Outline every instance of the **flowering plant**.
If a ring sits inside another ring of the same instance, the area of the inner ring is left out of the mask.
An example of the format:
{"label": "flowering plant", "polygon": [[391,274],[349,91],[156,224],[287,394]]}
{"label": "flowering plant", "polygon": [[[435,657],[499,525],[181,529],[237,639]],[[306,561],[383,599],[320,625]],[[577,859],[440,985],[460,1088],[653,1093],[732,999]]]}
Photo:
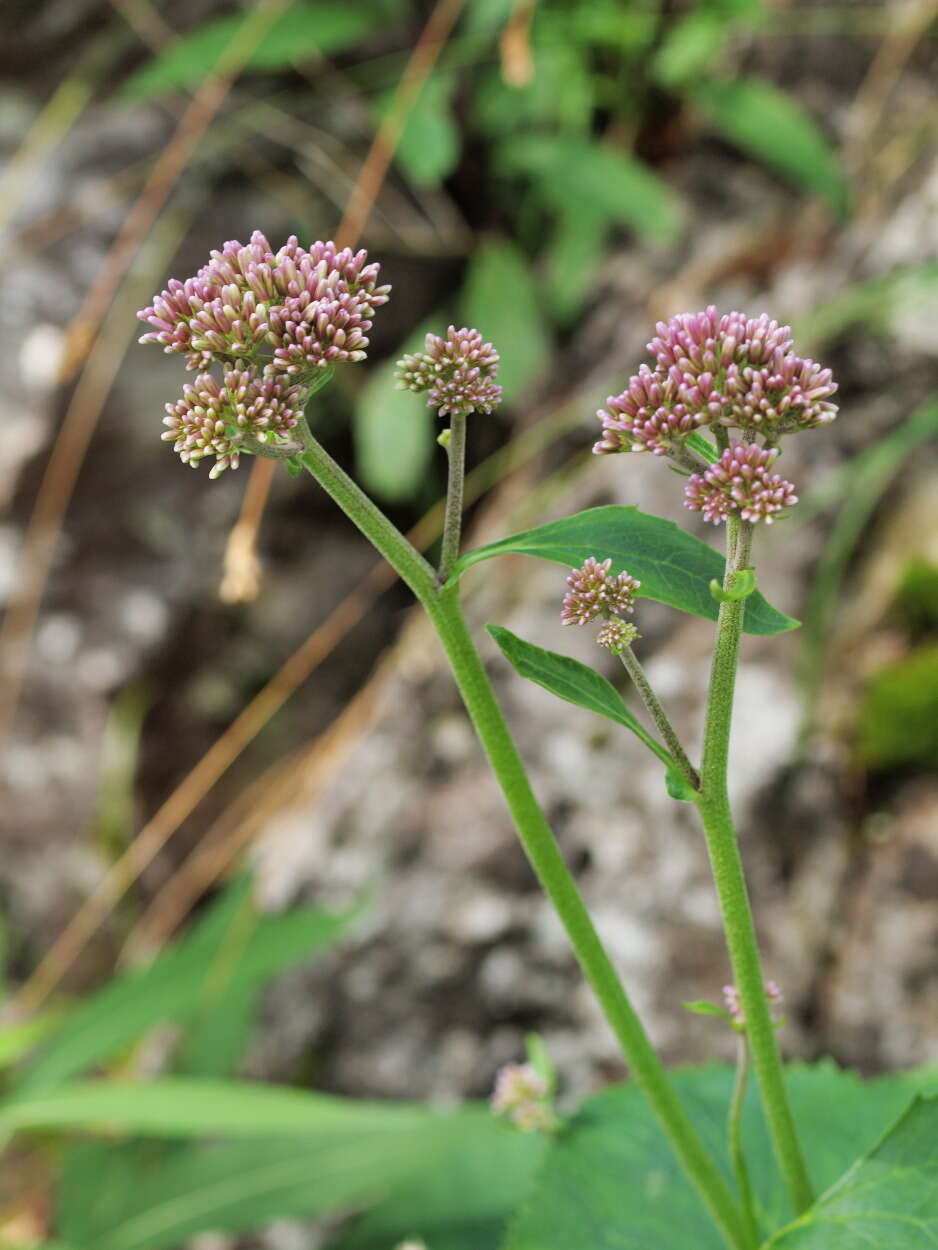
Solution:
{"label": "flowering plant", "polygon": [[[625,1199],[608,1188],[611,1159],[634,1143],[635,1107],[603,1137],[602,1114],[569,1130],[553,1105],[555,1075],[535,1038],[528,1063],[510,1065],[498,1077],[492,1107],[520,1131],[550,1140],[539,1175],[502,1242],[509,1250],[574,1250],[651,1245],[649,1229],[668,1230],[668,1245],[793,1250],[924,1247],[938,1240],[938,1201],[935,1196],[938,1103],[917,1101],[878,1146],[866,1140],[835,1148],[831,1123],[810,1135],[799,1129],[791,1090],[799,1091],[801,1116],[810,1120],[805,1080],[786,1076],[778,1046],[780,990],[764,976],[727,789],[733,696],[742,634],[777,634],[798,624],[767,603],[757,589],[752,542],[759,526],[781,520],[798,501],[795,486],[775,471],[786,437],[822,426],[836,417],[832,372],[796,353],[790,330],[768,317],[709,309],[660,323],[648,347],[652,358],[602,410],[597,455],[650,452],[685,476],[684,504],[726,532],[726,558],[670,522],[623,507],[599,507],[464,553],[461,549],[466,423],[474,413],[490,414],[500,400],[497,351],[476,328],[450,328],[398,363],[399,386],[422,394],[449,426],[443,437],[449,468],[444,530],[437,567],[420,554],[315,439],[305,417],[310,398],[335,367],[364,360],[373,315],[389,296],[367,256],[317,241],[307,252],[293,238],[277,251],[257,232],[246,247],[228,242],[193,279],[171,284],[140,316],[153,327],[142,339],[183,355],[198,377],[167,410],[167,437],[189,465],[214,456],[213,477],[247,454],[286,459],[295,472],[308,471],[407,583],[432,623],[533,868],[553,904],[623,1053],[658,1134],[631,1152]],[[739,1040],[735,1079],[702,1089],[666,1072],[598,933],[531,785],[462,613],[459,581],[470,566],[510,552],[537,556],[569,567],[559,621],[566,626],[599,626],[597,642],[620,659],[646,710],[651,728],[632,714],[613,685],[592,668],[490,625],[489,633],[520,675],[631,730],[663,765],[670,795],[695,806],[707,842],[733,976],[723,1002],[687,1004],[693,1010],[721,1018]],[[642,597],[715,621],[716,633],[700,760],[693,764],[636,655]],[[753,1149],[746,1089],[752,1066],[771,1152]],[[872,1147],[819,1199],[816,1179],[834,1180],[860,1147]],[[726,1137],[713,1122],[725,1102]]]}

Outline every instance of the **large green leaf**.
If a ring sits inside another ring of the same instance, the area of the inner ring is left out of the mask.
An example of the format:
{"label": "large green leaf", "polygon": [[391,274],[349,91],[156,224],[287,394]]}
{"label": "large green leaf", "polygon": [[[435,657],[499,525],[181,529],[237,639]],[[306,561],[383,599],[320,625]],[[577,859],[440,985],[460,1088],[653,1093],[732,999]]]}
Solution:
{"label": "large green leaf", "polygon": [[[301,0],[290,5],[258,42],[245,64],[247,69],[276,70],[318,54],[329,55],[354,45],[376,25],[380,17],[375,7],[360,0],[355,5],[325,0]],[[204,78],[206,71],[250,16],[238,13],[209,20],[175,41],[145,65],[124,84],[122,94],[141,101],[169,90],[198,86]]]}
{"label": "large green leaf", "polygon": [[[427,1221],[442,1228],[502,1226],[527,1183],[540,1155],[541,1143],[506,1131],[485,1108],[468,1107],[443,1114],[423,1108],[407,1123],[379,1132],[367,1124],[333,1125],[305,1136],[177,1146],[168,1158],[151,1153],[168,1143],[142,1142],[120,1184],[120,1173],[101,1165],[128,1147],[91,1142],[58,1187],[58,1230],[76,1243],[99,1250],[148,1250],[179,1245],[203,1230],[244,1230],[284,1216],[322,1216],[379,1203],[372,1222],[367,1215],[355,1231],[367,1245],[368,1229],[403,1230],[387,1239],[382,1248],[403,1239],[419,1211]],[[116,1178],[112,1189],[101,1189],[100,1173]]]}
{"label": "large green leaf", "polygon": [[651,168],[628,152],[599,141],[559,140],[540,135],[526,135],[507,142],[500,154],[500,162],[507,173],[524,173],[537,193],[555,212],[569,213],[572,191],[608,222],[630,227],[646,238],[673,242],[680,230],[681,214],[677,199],[669,187]]}
{"label": "large green leaf", "polygon": [[514,401],[546,367],[549,355],[549,344],[539,296],[532,277],[531,265],[515,244],[505,239],[492,238],[482,243],[474,255],[468,269],[460,303],[460,314],[465,325],[476,327],[486,340],[493,342],[501,357],[498,378],[507,401]]}
{"label": "large green leaf", "polygon": [[[675,1250],[723,1250],[724,1246],[698,1198],[679,1169],[662,1134],[634,1085],[614,1087],[585,1103],[552,1144],[506,1241],[507,1250],[647,1250],[652,1246]],[[830,1064],[788,1069],[788,1084],[813,1180],[821,1189],[831,1184],[863,1150],[871,1146],[917,1088],[938,1088],[938,1074],[913,1074],[866,1083]],[[730,1175],[725,1146],[726,1113],[734,1076],[729,1069],[716,1066],[673,1074],[680,1095],[708,1149]],[[755,1089],[751,1088],[745,1106],[743,1134],[762,1232],[777,1228],[792,1215],[774,1160]],[[887,1238],[864,1242],[864,1250],[902,1245]],[[811,1250],[842,1250],[838,1242],[810,1242]]]}
{"label": "large green leaf", "polygon": [[[510,537],[466,553],[455,565],[454,580],[475,563],[501,555],[513,553],[527,554],[576,568],[590,555],[601,561],[611,557],[613,574],[625,569],[642,583],[639,595],[714,621],[719,607],[710,590],[711,580],[723,581],[724,561],[717,552],[670,521],[642,513],[637,508],[612,505],[595,508]],[[750,634],[769,635],[796,628],[798,622],[776,610],[756,591],[747,599],[743,628]]]}
{"label": "large green leaf", "polygon": [[766,1244],[766,1250],[869,1250],[873,1246],[894,1250],[933,1250],[938,1243],[938,1097],[916,1099],[881,1142],[846,1173],[812,1208]]}
{"label": "large green leaf", "polygon": [[249,882],[246,878],[232,886],[193,933],[144,969],[119,976],[73,1011],[37,1055],[18,1083],[18,1090],[46,1089],[107,1059],[159,1023],[169,1020],[179,1024],[210,1010],[231,989],[241,996],[249,986],[257,988],[278,972],[309,957],[335,940],[352,918],[352,913],[332,914],[315,907],[298,908],[281,914],[256,915],[249,894]]}
{"label": "large green leaf", "polygon": [[442,317],[424,322],[405,342],[399,352],[372,372],[356,399],[353,428],[357,473],[367,489],[386,502],[398,503],[412,499],[420,484],[426,479],[438,432],[445,428],[427,404],[425,395],[397,389],[395,379],[396,362],[401,355],[422,349],[426,334],[446,332]]}
{"label": "large green leaf", "polygon": [[527,642],[503,627],[488,625],[487,630],[516,671],[522,676],[568,702],[599,714],[628,729],[669,768],[675,768],[673,757],[644,727],[629,709],[616,689],[605,677],[576,659],[556,653]]}
{"label": "large green leaf", "polygon": [[734,78],[701,83],[692,89],[686,89],[724,137],[750,155],[755,156],[798,185],[823,195],[838,213],[847,212],[848,192],[844,175],[836,154],[815,121],[797,101],[767,81],[760,79]]}

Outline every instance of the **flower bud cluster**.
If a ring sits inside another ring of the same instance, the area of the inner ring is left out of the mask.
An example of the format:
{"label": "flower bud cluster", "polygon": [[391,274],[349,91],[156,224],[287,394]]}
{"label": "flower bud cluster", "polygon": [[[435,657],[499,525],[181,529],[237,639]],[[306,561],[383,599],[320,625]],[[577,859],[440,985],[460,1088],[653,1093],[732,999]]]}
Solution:
{"label": "flower bud cluster", "polygon": [[195,468],[204,457],[211,455],[217,458],[209,477],[216,478],[224,469],[238,467],[241,448],[247,436],[260,444],[286,436],[297,424],[302,414],[305,394],[301,387],[289,387],[274,379],[262,377],[253,369],[226,369],[223,385],[210,373],[197,375],[194,384],[185,384],[182,398],[166,407],[164,440],[173,442],[173,448],[184,462]]}
{"label": "flower bud cluster", "polygon": [[701,474],[692,474],[685,489],[685,507],[702,512],[705,520],[718,525],[734,512],[746,521],[772,523],[775,514],[799,501],[793,484],[770,471],[778,452],[754,445],[734,442],[721,455],[718,461]]}
{"label": "flower bud cluster", "polygon": [[492,1109],[496,1114],[505,1116],[523,1132],[551,1132],[557,1123],[550,1101],[550,1092],[547,1080],[530,1063],[505,1065],[498,1072],[491,1102]]}
{"label": "flower bud cluster", "polygon": [[396,373],[398,388],[428,393],[427,405],[437,409],[440,416],[478,411],[490,414],[502,399],[502,388],[494,381],[500,358],[492,344],[484,341],[478,330],[467,328],[458,329],[450,325],[445,338],[431,334],[427,334],[423,351],[404,356],[398,363]]}
{"label": "flower bud cluster", "polygon": [[768,464],[741,452],[761,439],[766,448],[774,448],[784,434],[833,421],[837,411],[832,399],[837,389],[829,369],[795,354],[790,329],[764,315],[752,319],[737,311],[721,315],[713,305],[703,312],[678,316],[657,325],[657,335],[647,344],[655,365],[642,365],[621,394],[609,398],[598,414],[602,424],[602,438],[593,446],[596,455],[638,450],[672,458],[684,469],[697,459],[687,437],[704,428],[742,431],[742,439],[730,445],[731,456],[721,469],[731,477],[743,463],[758,489],[755,493],[728,490],[719,472],[711,478],[704,472],[704,486],[692,477],[686,506],[702,511],[716,524],[735,513],[747,520],[770,520],[773,513],[795,501],[792,486],[763,472]]}
{"label": "flower bud cluster", "polygon": [[561,621],[563,625],[586,625],[600,618],[605,622],[596,640],[613,653],[619,653],[639,635],[634,626],[620,619],[622,615],[634,612],[635,596],[641,583],[625,571],[610,577],[611,557],[600,563],[593,557],[588,557],[580,568],[572,570],[566,580],[569,588],[562,602]]}
{"label": "flower bud cluster", "polygon": [[[153,327],[139,341],[158,343],[166,352],[183,354],[188,368],[203,371],[177,404],[168,407],[168,434],[183,459],[194,465],[207,454],[217,456],[212,475],[238,464],[238,451],[249,438],[261,443],[295,426],[309,393],[336,363],[365,360],[374,311],[387,302],[390,287],[378,285],[379,265],[367,261],[366,251],[339,250],[333,242],[315,242],[307,251],[293,236],[276,253],[262,232],[254,231],[247,246],[232,240],[216,251],[193,278],[172,281],[138,317]],[[226,370],[224,387],[205,371],[218,362]]]}

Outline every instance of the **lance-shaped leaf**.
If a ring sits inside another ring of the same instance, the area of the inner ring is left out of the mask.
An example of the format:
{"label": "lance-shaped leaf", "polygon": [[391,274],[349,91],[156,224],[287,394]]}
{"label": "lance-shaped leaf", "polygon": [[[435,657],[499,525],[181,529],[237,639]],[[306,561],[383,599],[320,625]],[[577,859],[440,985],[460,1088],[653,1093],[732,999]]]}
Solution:
{"label": "lance-shaped leaf", "polygon": [[599,714],[628,729],[671,770],[677,767],[673,757],[644,727],[629,709],[616,689],[605,677],[576,659],[556,653],[527,642],[503,627],[488,625],[486,629],[518,674],[568,702]]}
{"label": "lance-shaped leaf", "polygon": [[[715,550],[669,521],[640,512],[636,507],[608,506],[593,509],[515,535],[466,553],[457,563],[452,580],[456,580],[468,567],[496,556],[515,553],[535,556],[575,568],[591,555],[600,561],[610,558],[612,575],[626,570],[641,582],[640,595],[707,619],[717,620],[719,606],[711,594],[710,583],[715,579],[722,585],[725,561]],[[750,634],[770,635],[796,628],[799,623],[771,606],[757,591],[746,600],[743,629]]]}

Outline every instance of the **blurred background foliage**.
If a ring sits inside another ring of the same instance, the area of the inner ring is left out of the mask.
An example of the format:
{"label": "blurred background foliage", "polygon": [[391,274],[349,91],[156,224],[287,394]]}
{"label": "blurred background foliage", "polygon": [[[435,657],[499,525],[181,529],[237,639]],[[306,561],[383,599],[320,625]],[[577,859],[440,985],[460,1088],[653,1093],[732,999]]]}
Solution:
{"label": "blurred background foliage", "polygon": [[[134,314],[171,273],[184,278],[226,237],[333,237],[367,246],[394,285],[392,303],[378,315],[368,368],[345,370],[316,407],[320,435],[427,549],[437,540],[442,472],[434,416],[390,381],[396,357],[448,323],[477,325],[501,350],[505,410],[473,431],[472,519],[489,536],[535,521],[570,498],[654,504],[629,466],[584,495],[592,409],[633,370],[654,319],[721,298],[792,320],[799,344],[836,368],[845,412],[834,437],[807,460],[791,558],[775,543],[765,561],[806,625],[782,661],[798,692],[797,733],[778,744],[780,773],[750,798],[781,846],[765,874],[790,883],[806,830],[829,825],[846,848],[829,914],[884,870],[870,847],[901,846],[896,879],[918,897],[938,875],[938,522],[936,514],[938,195],[935,4],[790,0],[391,0],[156,3],[152,0],[7,0],[0,58],[0,231],[4,236],[5,444],[1,736],[6,750],[2,942],[9,1011],[0,1035],[0,1133],[12,1134],[0,1183],[0,1246],[115,1250],[184,1245],[207,1230],[255,1230],[251,1244],[378,1250],[408,1236],[417,1210],[431,1250],[496,1250],[509,1213],[529,1184],[543,1144],[505,1131],[473,1104],[443,1119],[415,1103],[339,1102],[322,1090],[363,1096],[428,1092],[414,1071],[397,1081],[358,1080],[333,1054],[357,1043],[350,1015],[374,1011],[381,1033],[380,984],[365,1005],[341,987],[382,943],[397,951],[401,935],[376,902],[423,852],[413,843],[335,891],[306,864],[299,901],[271,911],[251,883],[249,855],[298,804],[304,822],[382,715],[389,677],[407,651],[406,599],[320,502],[255,465],[212,489],[180,468],[156,439],[160,412],[179,376],[136,346]],[[876,1068],[935,1055],[938,1022],[903,1048],[852,1006],[833,1009],[830,966],[863,943],[832,921],[792,1010],[800,1048]],[[295,1024],[269,987],[321,951],[330,1020]],[[554,1008],[489,1012],[472,999],[477,1032],[509,1027],[505,1059],[527,1027],[551,1024]],[[428,1056],[480,967],[473,954],[428,1011]],[[497,1050],[479,1050],[456,1092],[478,1096],[489,1086]],[[444,790],[451,762],[430,748],[419,786]],[[934,985],[934,959],[908,971],[909,998]],[[925,815],[910,846],[900,828],[907,807]],[[599,1058],[580,1086],[617,1070]],[[431,721],[449,697],[431,690]],[[285,1220],[319,1218],[317,1234]],[[578,1036],[596,1022],[563,1018]],[[107,1127],[98,1141],[70,1130]],[[502,584],[494,617],[512,598]]]}

